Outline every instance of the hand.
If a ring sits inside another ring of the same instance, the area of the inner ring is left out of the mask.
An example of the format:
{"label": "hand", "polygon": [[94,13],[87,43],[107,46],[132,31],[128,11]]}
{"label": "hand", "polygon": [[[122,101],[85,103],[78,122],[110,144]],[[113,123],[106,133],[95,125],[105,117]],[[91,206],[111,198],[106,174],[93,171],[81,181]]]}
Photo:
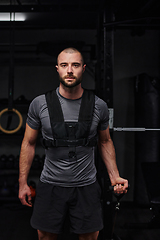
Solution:
{"label": "hand", "polygon": [[27,184],[23,185],[20,184],[19,189],[19,198],[22,204],[27,206],[32,207],[32,203],[31,192],[30,188]]}
{"label": "hand", "polygon": [[124,179],[120,177],[116,179],[114,183],[112,183],[112,186],[114,186],[114,191],[116,194],[120,194],[127,193],[128,189],[128,180],[126,179]]}

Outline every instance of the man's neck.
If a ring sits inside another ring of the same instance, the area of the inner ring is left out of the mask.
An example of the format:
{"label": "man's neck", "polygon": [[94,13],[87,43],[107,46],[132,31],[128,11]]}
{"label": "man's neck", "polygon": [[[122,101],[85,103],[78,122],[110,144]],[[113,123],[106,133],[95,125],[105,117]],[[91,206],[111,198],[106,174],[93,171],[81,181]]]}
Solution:
{"label": "man's neck", "polygon": [[64,97],[68,99],[70,99],[74,100],[75,99],[80,99],[78,98],[82,97],[83,91],[84,91],[80,84],[72,88],[65,87],[64,85],[60,83],[59,89],[59,93]]}

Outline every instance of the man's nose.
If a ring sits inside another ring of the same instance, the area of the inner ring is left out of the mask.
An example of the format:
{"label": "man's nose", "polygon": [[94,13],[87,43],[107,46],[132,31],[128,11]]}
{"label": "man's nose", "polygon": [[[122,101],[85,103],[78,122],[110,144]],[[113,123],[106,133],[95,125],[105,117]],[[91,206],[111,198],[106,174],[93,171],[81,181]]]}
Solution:
{"label": "man's nose", "polygon": [[67,70],[68,73],[72,73],[73,71],[72,67],[69,63]]}

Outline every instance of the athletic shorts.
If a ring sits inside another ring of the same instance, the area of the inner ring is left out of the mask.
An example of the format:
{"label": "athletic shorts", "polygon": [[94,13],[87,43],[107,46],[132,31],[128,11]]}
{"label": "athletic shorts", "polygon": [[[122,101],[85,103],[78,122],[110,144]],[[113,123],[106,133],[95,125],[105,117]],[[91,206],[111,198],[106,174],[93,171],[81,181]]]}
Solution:
{"label": "athletic shorts", "polygon": [[63,232],[64,222],[68,213],[69,217],[70,223],[70,231],[77,234],[81,234],[93,232],[101,230],[103,227],[102,209],[100,195],[101,197],[101,189],[97,181],[90,185],[82,187],[61,187],[46,183],[39,182],[36,192],[36,198],[34,204],[33,213],[31,219],[31,226],[36,229],[43,231],[59,234]]}

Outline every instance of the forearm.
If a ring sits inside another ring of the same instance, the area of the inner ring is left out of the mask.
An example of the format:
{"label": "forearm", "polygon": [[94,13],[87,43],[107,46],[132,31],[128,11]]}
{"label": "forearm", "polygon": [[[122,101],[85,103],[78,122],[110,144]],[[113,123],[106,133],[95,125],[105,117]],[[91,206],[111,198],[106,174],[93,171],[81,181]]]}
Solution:
{"label": "forearm", "polygon": [[33,160],[35,153],[35,144],[31,144],[28,142],[24,140],[23,140],[21,148],[19,163],[19,183],[22,184],[26,184],[27,182],[28,177],[29,173]]}
{"label": "forearm", "polygon": [[28,124],[26,124],[26,128],[24,137],[22,142],[20,155],[19,166],[19,198],[22,204],[31,207],[32,205],[31,191],[29,186],[27,185],[27,181],[30,169],[34,158],[36,142],[38,134],[38,130],[33,130],[35,129],[30,128]]}
{"label": "forearm", "polygon": [[117,178],[119,178],[119,172],[117,167],[116,158],[115,149],[112,141],[111,138],[106,141],[100,141],[98,145],[99,147],[99,151],[102,158],[102,160],[103,160],[108,172],[110,180],[113,186],[115,183]]}
{"label": "forearm", "polygon": [[114,187],[114,191],[119,194],[128,192],[127,191],[128,185],[128,180],[124,179],[120,177],[119,172],[117,167],[115,150],[109,131],[109,126],[107,129],[103,131],[99,131],[99,140],[98,144],[100,153],[103,160],[107,169],[111,183]]}

